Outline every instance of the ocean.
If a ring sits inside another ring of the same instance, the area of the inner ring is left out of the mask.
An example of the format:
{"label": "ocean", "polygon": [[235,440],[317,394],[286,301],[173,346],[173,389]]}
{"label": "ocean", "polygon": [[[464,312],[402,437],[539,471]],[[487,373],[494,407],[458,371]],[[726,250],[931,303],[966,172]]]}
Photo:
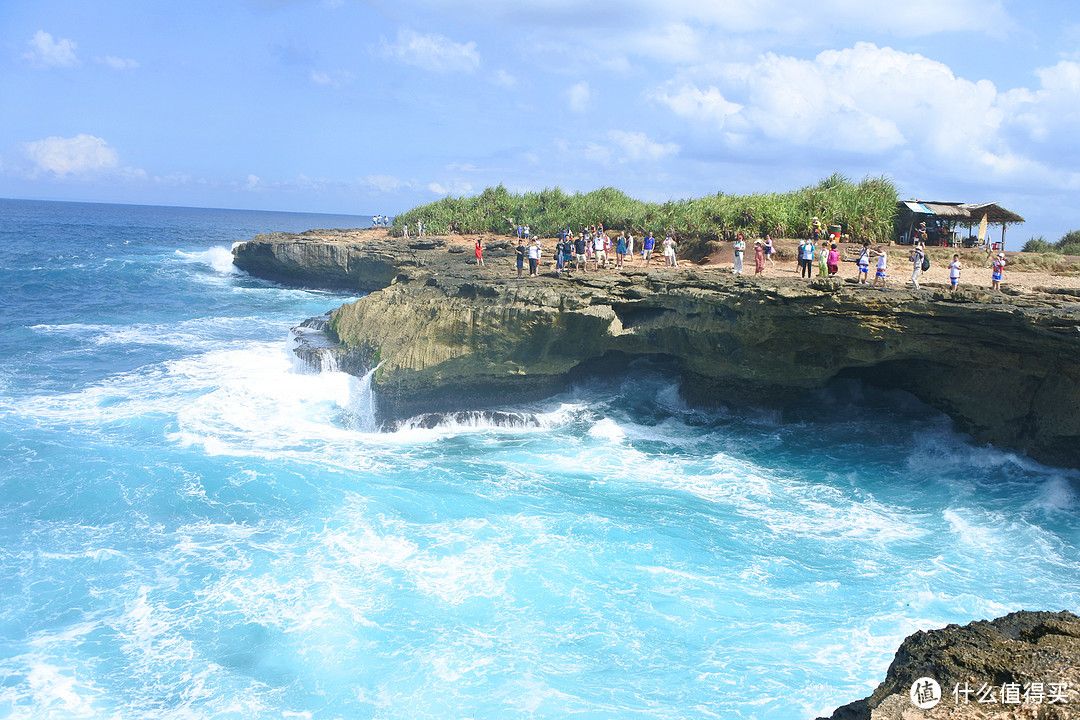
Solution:
{"label": "ocean", "polygon": [[370,226],[364,217],[2,200],[0,218],[0,718],[211,719],[812,718],[873,691],[905,635],[1025,609],[1080,610],[1080,474],[972,442],[939,413],[906,396],[843,382],[799,399],[788,411],[748,407],[695,410],[671,367],[641,361],[623,376],[597,377],[554,397],[504,408],[531,421],[505,427],[474,419],[384,433],[369,430],[370,389],[357,377],[300,367],[291,354],[290,327],[357,296],[283,286],[248,276],[231,266],[231,246],[260,232]]}

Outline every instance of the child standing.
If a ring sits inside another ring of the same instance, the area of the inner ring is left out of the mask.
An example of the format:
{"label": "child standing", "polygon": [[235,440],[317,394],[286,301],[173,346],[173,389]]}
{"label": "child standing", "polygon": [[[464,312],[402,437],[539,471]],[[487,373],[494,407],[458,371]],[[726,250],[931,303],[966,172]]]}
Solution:
{"label": "child standing", "polygon": [[881,290],[886,290],[886,277],[887,255],[885,251],[879,246],[875,251],[878,257],[875,280],[872,283],[871,287],[876,287],[879,280],[881,281]]}
{"label": "child standing", "polygon": [[953,259],[949,266],[949,275],[952,292],[957,292],[962,266],[958,254],[954,254]]}
{"label": "child standing", "polygon": [[992,290],[1000,291],[1000,283],[1002,279],[1005,265],[1005,254],[1000,252],[993,262],[992,267]]}
{"label": "child standing", "polygon": [[860,284],[864,285],[868,284],[868,276],[870,252],[869,243],[864,241],[860,255],[857,262],[858,268],[858,280]]}

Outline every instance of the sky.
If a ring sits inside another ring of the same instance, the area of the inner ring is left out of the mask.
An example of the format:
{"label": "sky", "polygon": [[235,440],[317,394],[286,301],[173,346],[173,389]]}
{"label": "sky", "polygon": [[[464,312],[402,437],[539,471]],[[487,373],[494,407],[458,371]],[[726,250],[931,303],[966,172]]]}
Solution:
{"label": "sky", "polygon": [[136,0],[2,0],[0,24],[0,197],[357,214],[394,214],[448,195],[471,195],[501,183],[515,193],[553,187],[576,193],[611,185],[640,200],[660,202],[717,193],[785,192],[839,173],[853,179],[888,176],[906,199],[999,203],[1028,220],[1007,233],[1010,247],[1037,235],[1053,242],[1080,225],[1080,5],[1073,0],[794,0],[186,0],[175,2]]}

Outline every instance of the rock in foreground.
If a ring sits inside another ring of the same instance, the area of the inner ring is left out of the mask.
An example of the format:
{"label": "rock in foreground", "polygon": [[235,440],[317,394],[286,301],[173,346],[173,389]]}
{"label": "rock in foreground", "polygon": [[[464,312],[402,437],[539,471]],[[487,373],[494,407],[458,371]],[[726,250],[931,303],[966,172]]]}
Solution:
{"label": "rock in foreground", "polygon": [[[1065,611],[1057,613],[1020,611],[992,621],[978,621],[965,626],[950,625],[942,629],[912,634],[902,643],[884,679],[871,696],[839,708],[830,716],[830,720],[918,720],[989,719],[1065,720],[1080,717],[1080,617]],[[932,678],[940,688],[937,705],[923,709],[915,705],[915,699],[931,706],[933,699],[920,679]],[[916,686],[914,701],[912,686]]]}

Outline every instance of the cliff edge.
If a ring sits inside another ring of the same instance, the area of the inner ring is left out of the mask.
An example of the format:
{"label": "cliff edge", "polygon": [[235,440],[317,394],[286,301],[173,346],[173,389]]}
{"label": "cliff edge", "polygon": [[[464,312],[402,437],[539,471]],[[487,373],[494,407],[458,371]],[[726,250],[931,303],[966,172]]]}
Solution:
{"label": "cliff edge", "polygon": [[486,268],[469,263],[471,252],[444,239],[354,241],[345,230],[309,234],[260,236],[233,249],[235,265],[255,275],[286,282],[369,291],[369,295],[332,312],[328,328],[342,350],[339,366],[357,375],[379,365],[374,381],[380,422],[391,422],[420,413],[491,407],[554,394],[584,374],[649,355],[673,358],[692,391],[690,402],[782,403],[837,378],[858,378],[877,386],[903,389],[944,412],[977,440],[1019,450],[1045,463],[1080,467],[1080,298],[1068,293],[1027,292],[1010,295],[973,290],[952,294],[944,286],[882,291],[840,280],[736,276],[716,268],[643,268],[557,275],[547,266],[541,277],[514,278],[508,242],[489,242]]}
{"label": "cliff edge", "polygon": [[900,646],[884,680],[870,696],[837,709],[827,720],[952,720],[986,718],[1001,720],[1066,720],[1080,716],[1080,617],[1066,611],[1056,613],[1020,611],[992,621],[981,621],[910,635]]}

